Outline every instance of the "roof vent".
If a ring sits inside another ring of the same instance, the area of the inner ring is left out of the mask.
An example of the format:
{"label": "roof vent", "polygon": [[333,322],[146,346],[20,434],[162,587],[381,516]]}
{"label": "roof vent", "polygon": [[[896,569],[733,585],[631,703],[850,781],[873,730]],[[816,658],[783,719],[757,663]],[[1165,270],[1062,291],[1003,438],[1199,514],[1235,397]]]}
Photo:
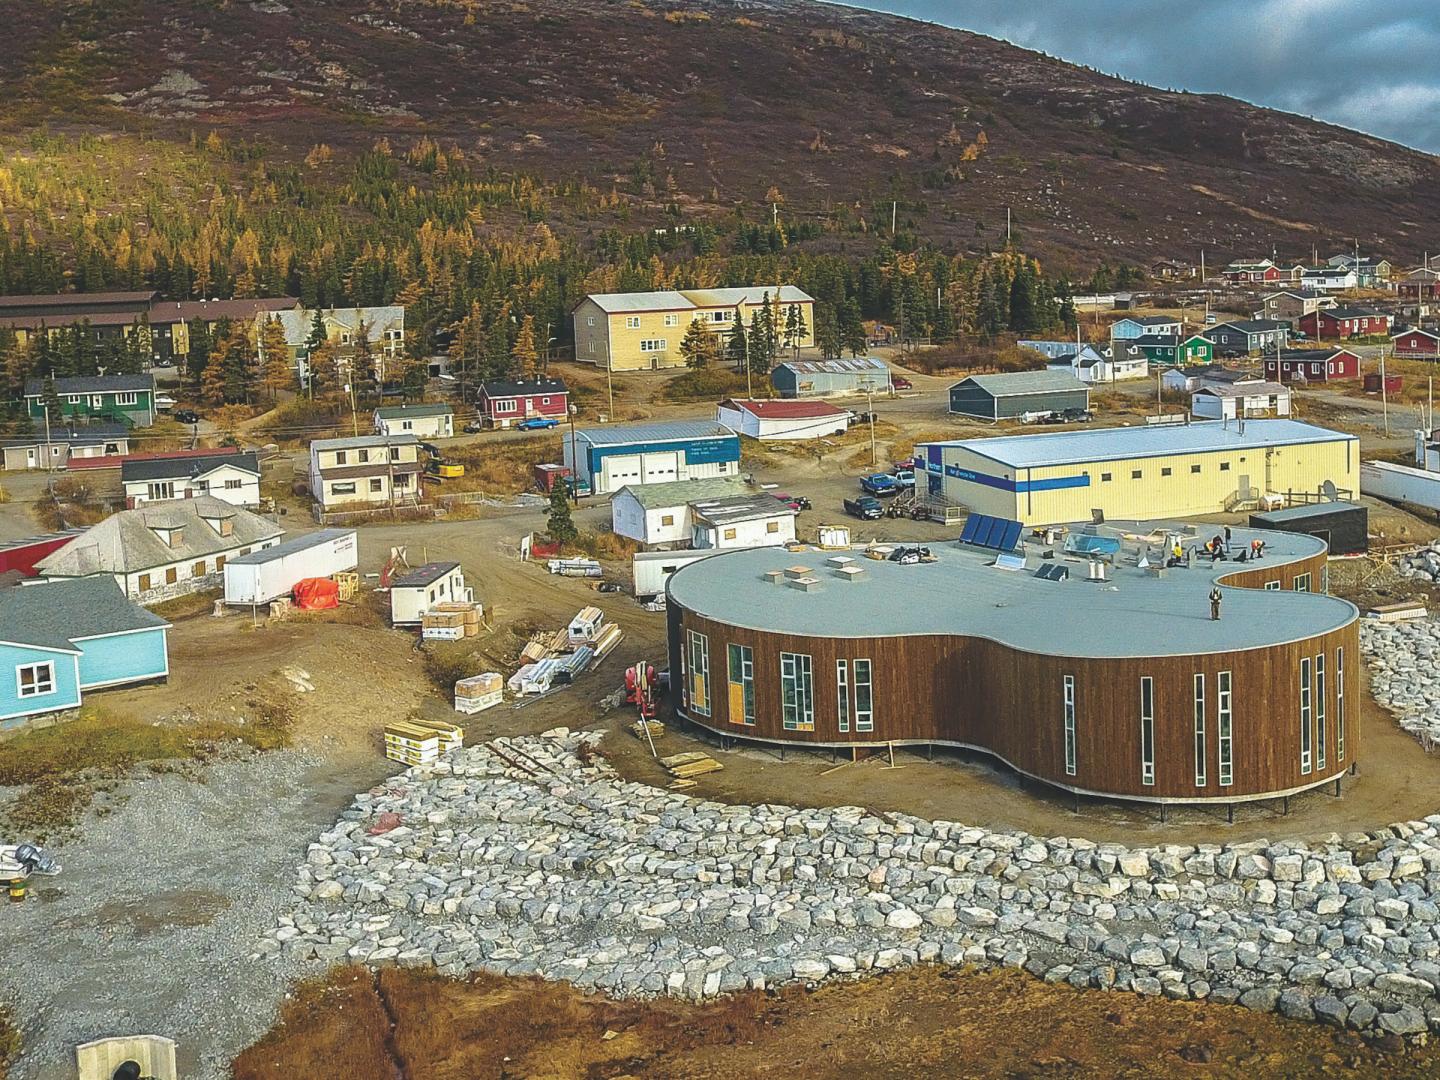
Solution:
{"label": "roof vent", "polygon": [[864,567],[856,566],[841,566],[835,569],[835,576],[843,581],[850,582],[855,582],[864,580],[868,577],[868,573]]}
{"label": "roof vent", "polygon": [[795,565],[785,569],[784,574],[791,579],[801,579],[805,578],[813,572],[810,567]]}
{"label": "roof vent", "polygon": [[843,568],[851,565],[855,560],[849,556],[834,556],[827,559],[827,565],[833,568]]}
{"label": "roof vent", "polygon": [[763,575],[763,579],[768,583],[774,584],[782,582],[785,578],[785,572],[781,570],[768,570]]}
{"label": "roof vent", "polygon": [[820,582],[817,578],[810,576],[801,576],[793,578],[786,582],[789,587],[800,591],[809,592],[819,591]]}

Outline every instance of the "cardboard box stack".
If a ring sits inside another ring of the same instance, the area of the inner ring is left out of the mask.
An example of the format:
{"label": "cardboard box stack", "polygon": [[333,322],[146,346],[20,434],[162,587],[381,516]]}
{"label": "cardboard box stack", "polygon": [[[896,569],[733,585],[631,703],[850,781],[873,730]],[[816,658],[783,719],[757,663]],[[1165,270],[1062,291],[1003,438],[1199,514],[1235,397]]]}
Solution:
{"label": "cardboard box stack", "polygon": [[385,749],[387,758],[412,766],[434,763],[444,753],[463,746],[463,729],[453,725],[424,720],[412,719],[387,725],[384,730]]}
{"label": "cardboard box stack", "polygon": [[476,713],[502,703],[504,679],[499,673],[487,672],[479,675],[457,681],[455,688],[454,707],[456,711],[467,714]]}

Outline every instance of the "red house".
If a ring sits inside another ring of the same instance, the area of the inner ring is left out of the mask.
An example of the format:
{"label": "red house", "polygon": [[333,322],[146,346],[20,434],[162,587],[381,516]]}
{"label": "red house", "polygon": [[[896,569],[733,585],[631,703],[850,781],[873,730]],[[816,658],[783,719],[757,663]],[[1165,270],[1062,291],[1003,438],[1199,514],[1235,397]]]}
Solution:
{"label": "red house", "polygon": [[568,418],[569,410],[568,390],[562,379],[541,379],[537,380],[493,380],[482,383],[477,392],[477,406],[482,422],[491,427],[507,428],[529,419],[551,419],[562,421]]}
{"label": "red house", "polygon": [[1234,284],[1275,282],[1282,278],[1282,270],[1268,259],[1255,262],[1240,261],[1229,264],[1222,272],[1226,280]]}
{"label": "red house", "polygon": [[1356,354],[1343,349],[1307,349],[1303,350],[1281,350],[1278,358],[1271,356],[1264,359],[1264,373],[1266,380],[1283,383],[1326,383],[1338,380],[1360,378],[1360,359]]}
{"label": "red house", "polygon": [[1440,334],[1416,328],[1392,338],[1395,356],[1435,360],[1440,358]]}
{"label": "red house", "polygon": [[1392,316],[1366,309],[1338,307],[1316,311],[1302,316],[1299,321],[1300,328],[1313,339],[1345,339],[1351,337],[1389,335],[1391,327]]}

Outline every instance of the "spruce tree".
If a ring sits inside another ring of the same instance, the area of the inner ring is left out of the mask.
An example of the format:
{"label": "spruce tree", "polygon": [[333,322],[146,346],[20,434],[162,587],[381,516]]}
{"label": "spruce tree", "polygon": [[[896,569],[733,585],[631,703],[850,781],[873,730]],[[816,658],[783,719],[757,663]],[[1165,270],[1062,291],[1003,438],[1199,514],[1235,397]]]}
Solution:
{"label": "spruce tree", "polygon": [[866,354],[868,346],[866,334],[859,306],[854,299],[846,299],[839,309],[839,328],[841,340],[844,348],[849,351],[852,357],[858,357]]}
{"label": "spruce tree", "polygon": [[370,339],[371,327],[362,317],[357,319],[354,335],[354,343],[350,364],[350,377],[357,401],[379,400],[383,391],[379,357]]}
{"label": "spruce tree", "polygon": [[572,542],[578,537],[578,531],[574,523],[571,511],[568,483],[562,482],[557,484],[551,489],[549,505],[547,512],[547,533],[551,539],[563,544]]}
{"label": "spruce tree", "polygon": [[714,343],[711,333],[705,329],[702,321],[697,318],[692,320],[679,346],[680,353],[684,357],[687,367],[694,369],[700,369],[707,366],[714,354]]}
{"label": "spruce tree", "polygon": [[733,363],[737,372],[744,372],[747,360],[748,350],[748,340],[743,321],[741,309],[737,306],[734,315],[734,320],[727,336],[725,350],[726,359]]}
{"label": "spruce tree", "polygon": [[259,344],[261,373],[261,382],[272,402],[277,401],[279,391],[292,388],[294,384],[294,370],[291,365],[283,325],[277,317],[271,316],[262,325]]}
{"label": "spruce tree", "polygon": [[539,356],[535,340],[534,317],[528,314],[523,319],[511,351],[511,362],[513,372],[523,378],[539,378]]}
{"label": "spruce tree", "polygon": [[1011,284],[1009,299],[1009,329],[1020,334],[1030,334],[1038,328],[1036,313],[1035,283],[1029,270],[1023,267],[1016,272]]}

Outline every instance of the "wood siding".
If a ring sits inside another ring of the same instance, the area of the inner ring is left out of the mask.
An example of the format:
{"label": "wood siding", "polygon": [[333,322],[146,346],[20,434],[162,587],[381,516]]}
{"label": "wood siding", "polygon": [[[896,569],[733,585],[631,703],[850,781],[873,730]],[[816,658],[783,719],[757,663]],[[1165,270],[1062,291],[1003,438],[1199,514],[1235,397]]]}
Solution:
{"label": "wood siding", "polygon": [[[729,626],[687,611],[672,600],[669,610],[672,687],[676,708],[689,719],[725,735],[812,746],[865,746],[889,742],[960,745],[990,752],[1022,773],[1077,791],[1123,798],[1165,801],[1240,801],[1296,791],[1338,777],[1359,758],[1359,655],[1358,622],[1322,635],[1259,649],[1199,655],[1099,658],[1040,655],[979,638],[951,634],[849,639],[786,634]],[[814,731],[785,730],[782,720],[780,662],[782,651],[811,656],[815,709]],[[1312,711],[1312,768],[1301,772],[1300,659],[1311,660],[1312,702],[1318,702],[1314,657],[1325,657],[1325,767],[1318,765],[1318,709]],[[755,724],[731,716],[726,647],[733,643],[753,650]],[[688,671],[680,650],[690,630],[709,638],[709,715],[690,708]],[[1229,575],[1224,584],[1257,588],[1278,577],[1290,589],[1297,574],[1309,573],[1318,592],[1325,562],[1323,554],[1285,566],[1267,565]],[[1232,784],[1219,784],[1219,673],[1232,673]],[[855,731],[853,662],[865,658],[873,663],[874,731]],[[1142,677],[1154,679],[1154,784],[1142,784],[1140,699]],[[1064,744],[1064,677],[1075,679],[1075,774],[1067,774]],[[1194,687],[1197,674],[1205,684],[1205,784],[1197,785]],[[845,660],[851,676],[849,732],[840,729],[837,660]],[[1344,757],[1338,753],[1338,650],[1343,650],[1345,738]]]}

